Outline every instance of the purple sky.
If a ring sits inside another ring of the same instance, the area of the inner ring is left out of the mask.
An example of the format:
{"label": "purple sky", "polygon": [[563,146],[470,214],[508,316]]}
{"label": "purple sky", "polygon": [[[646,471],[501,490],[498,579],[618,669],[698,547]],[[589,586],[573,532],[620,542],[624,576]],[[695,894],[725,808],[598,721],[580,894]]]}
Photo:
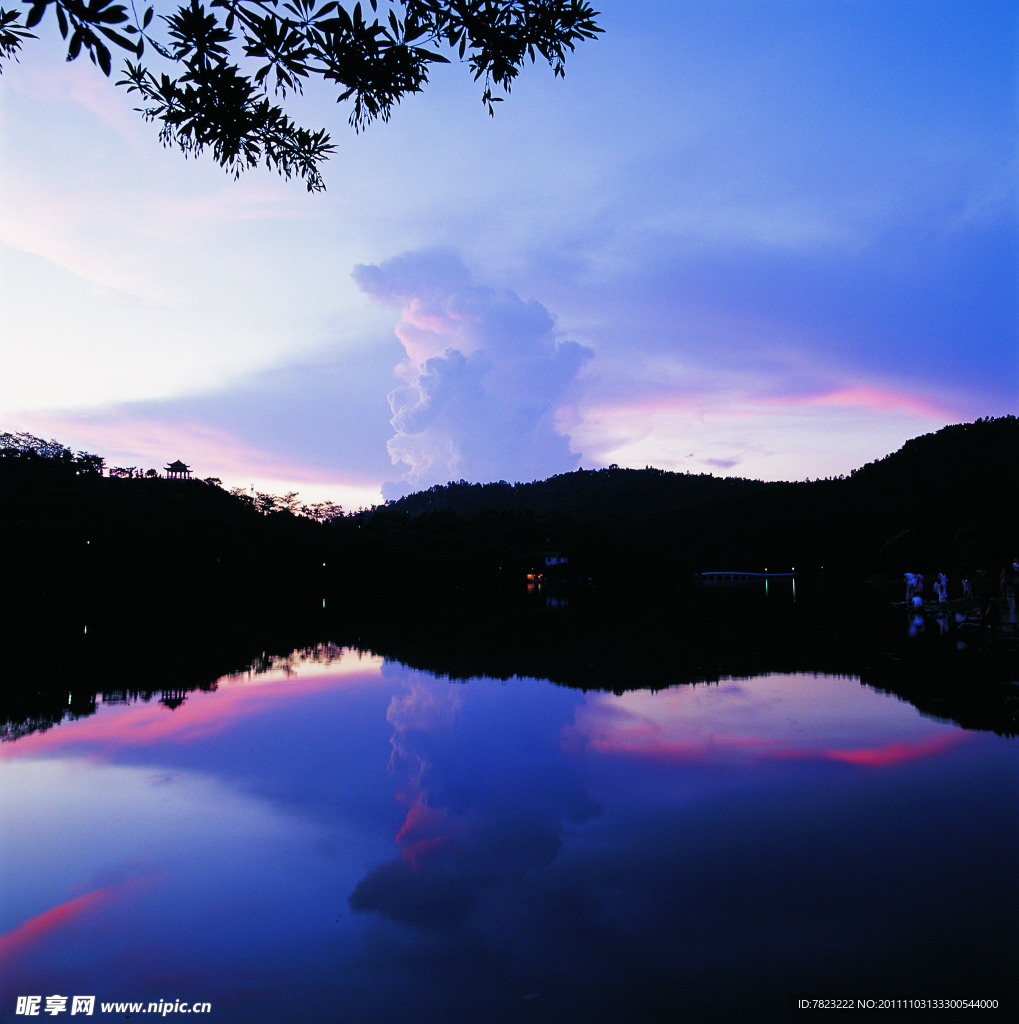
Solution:
{"label": "purple sky", "polygon": [[308,95],[299,108],[306,124],[330,128],[338,145],[323,197],[258,170],[235,183],[206,160],[190,161],[159,147],[154,131],[88,61],[65,64],[53,23],[1,77],[0,224],[4,317],[0,429],[24,429],[101,453],[113,464],[155,466],[182,457],[201,475],[357,505],[453,478],[527,480],[574,468],[618,464],[785,479],[843,473],[945,423],[1018,411],[1015,3],[990,2],[604,2],[604,37],[577,50],[561,83],[544,67],[528,68],[492,120],[465,68],[440,68],[427,92],[404,103],[390,122],[355,137],[329,94]]}

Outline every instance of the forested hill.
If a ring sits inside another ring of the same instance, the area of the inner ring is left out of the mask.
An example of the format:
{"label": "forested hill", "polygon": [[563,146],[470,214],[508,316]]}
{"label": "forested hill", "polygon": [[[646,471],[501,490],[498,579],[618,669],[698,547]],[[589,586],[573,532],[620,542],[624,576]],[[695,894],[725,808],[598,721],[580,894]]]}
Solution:
{"label": "forested hill", "polygon": [[994,574],[1017,554],[1016,510],[1019,505],[1019,421],[1014,415],[949,426],[907,442],[900,450],[840,478],[789,483],[673,473],[651,468],[582,470],[527,484],[470,484],[463,481],[412,494],[388,506],[383,516],[426,520],[445,513],[473,519],[486,514],[530,515],[545,526],[545,545],[579,555],[592,572],[647,573],[652,565],[663,573],[712,570],[839,570],[855,574],[899,573],[911,565],[926,573],[943,569],[953,573],[982,568]]}
{"label": "forested hill", "polygon": [[415,515],[449,508],[461,515],[473,516],[488,510],[530,513],[539,516],[569,516],[576,519],[627,522],[636,515],[642,518],[674,512],[679,508],[714,500],[739,500],[749,498],[768,487],[774,488],[784,486],[745,479],[674,473],[650,467],[641,470],[613,468],[590,470],[581,469],[536,482],[511,484],[507,482],[472,484],[462,480],[411,494],[389,504],[390,510]]}
{"label": "forested hill", "polygon": [[983,488],[995,479],[1008,475],[1014,479],[1019,470],[1019,418],[1010,415],[995,418],[991,417],[971,423],[949,425],[934,433],[926,434],[907,441],[900,450],[866,466],[850,475],[870,483],[880,481],[898,486],[904,483],[964,483]]}
{"label": "forested hill", "polygon": [[294,500],[227,492],[215,482],[103,476],[101,460],[48,443],[0,447],[0,530],[7,541],[0,563],[6,584],[0,606],[10,622],[23,621],[30,606],[43,618],[55,604],[149,608],[154,599],[180,608],[237,605],[300,594],[362,602],[370,593],[384,601],[413,591],[517,589],[528,572],[544,571],[550,551],[563,556],[552,573],[608,585],[672,585],[693,573],[718,570],[844,573],[859,578],[901,574],[907,567],[931,576],[943,568],[956,582],[964,571],[997,590],[998,571],[1019,553],[1019,420],[1010,416],[952,426],[908,442],[902,449],[843,478],[791,483],[625,469],[581,470],[526,485],[451,483],[369,510],[344,515],[334,508],[297,506]]}
{"label": "forested hill", "polygon": [[651,520],[708,503],[787,499],[793,503],[822,492],[854,504],[858,501],[906,502],[909,516],[919,518],[936,502],[964,508],[981,505],[995,494],[1014,493],[1014,482],[1019,471],[1019,420],[1012,415],[947,426],[938,431],[909,440],[898,451],[842,477],[799,483],[769,482],[664,471],[650,467],[643,470],[617,468],[577,471],[530,483],[471,484],[462,480],[411,494],[389,505],[389,509],[414,515],[446,508],[471,517],[487,510],[525,512],[544,517],[567,516],[580,520],[628,522]]}

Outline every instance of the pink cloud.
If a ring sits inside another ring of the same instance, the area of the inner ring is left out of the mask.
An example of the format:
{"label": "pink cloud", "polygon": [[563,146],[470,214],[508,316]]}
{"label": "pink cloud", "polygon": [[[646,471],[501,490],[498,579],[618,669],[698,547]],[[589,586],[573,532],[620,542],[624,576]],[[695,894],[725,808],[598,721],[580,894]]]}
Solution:
{"label": "pink cloud", "polygon": [[752,388],[723,388],[707,385],[699,389],[684,387],[663,390],[660,383],[655,392],[636,399],[632,397],[586,405],[580,414],[585,424],[632,434],[636,431],[650,432],[656,427],[663,428],[672,417],[681,416],[689,427],[707,422],[781,416],[813,407],[884,411],[922,417],[942,424],[958,417],[939,400],[877,387],[850,387],[810,393],[761,394]]}
{"label": "pink cloud", "polygon": [[29,919],[10,931],[0,936],[0,960],[10,959],[39,942],[56,929],[87,916],[93,911],[123,900],[131,892],[149,884],[154,876],[153,872],[123,882],[115,883],[91,891],[55,906]]}
{"label": "pink cloud", "polygon": [[862,386],[848,388],[813,397],[807,400],[810,405],[832,405],[884,410],[891,409],[947,421],[953,417],[953,413],[936,400],[926,398],[918,394],[905,393],[873,387]]}
{"label": "pink cloud", "polygon": [[86,749],[101,756],[108,756],[118,749],[158,743],[187,744],[224,731],[241,717],[260,713],[280,700],[329,690],[341,685],[358,685],[379,678],[380,664],[373,661],[363,665],[352,658],[350,667],[326,666],[305,669],[316,674],[274,678],[264,682],[257,677],[224,677],[214,695],[198,691],[190,693],[185,703],[172,710],[156,700],[135,703],[125,707],[100,706],[95,715],[67,722],[41,733],[34,733],[0,747],[0,759],[9,759],[62,749]]}
{"label": "pink cloud", "polygon": [[[753,752],[774,747],[778,740],[759,736],[741,734],[727,730],[712,730],[708,732],[691,732],[682,721],[657,720],[637,714],[616,702],[597,704],[594,728],[584,723],[564,731],[563,744],[565,751],[578,751],[584,747],[597,754],[662,762],[690,763],[711,761],[740,752]],[[676,737],[677,726],[689,735]],[[582,737],[585,742],[577,742]]]}
{"label": "pink cloud", "polygon": [[937,736],[927,740],[912,742],[888,743],[876,748],[860,748],[848,750],[829,750],[824,752],[828,758],[849,763],[875,767],[882,767],[935,755],[943,752],[960,742],[967,735],[960,730]]}
{"label": "pink cloud", "polygon": [[304,465],[243,442],[227,430],[195,421],[169,422],[151,418],[134,417],[116,410],[83,415],[42,413],[22,415],[23,425],[32,431],[75,440],[73,444],[108,454],[108,463],[140,461],[160,470],[164,463],[182,457],[199,476],[217,476],[227,481],[269,479],[321,485],[366,488],[377,493],[376,480],[337,473],[317,466]]}
{"label": "pink cloud", "polygon": [[113,412],[107,418],[96,415],[77,417],[48,414],[32,416],[37,428],[57,433],[71,432],[98,447],[113,451],[128,452],[134,457],[143,456],[156,463],[186,453],[190,461],[199,462],[211,472],[242,472],[255,468],[264,473],[280,472],[285,468],[273,455],[243,443],[227,431],[196,422],[169,423],[151,419],[139,419]]}
{"label": "pink cloud", "polygon": [[396,834],[395,841],[401,848],[402,857],[415,871],[419,870],[423,858],[443,852],[452,853],[456,833],[463,823],[454,823],[444,811],[427,805],[422,794],[418,794],[409,808],[404,822]]}
{"label": "pink cloud", "polygon": [[871,767],[882,767],[938,755],[965,739],[965,734],[958,731],[915,742],[892,742],[871,748],[864,747],[848,749],[784,746],[778,741],[763,737],[739,736],[714,733],[705,738],[682,742],[659,736],[660,730],[650,726],[641,729],[631,729],[618,736],[602,733],[589,737],[588,749],[604,755],[640,758],[644,760],[671,763],[703,763],[740,753],[747,753],[779,759],[831,760]]}
{"label": "pink cloud", "polygon": [[[880,768],[941,754],[968,738],[963,730],[932,725],[920,718],[867,696],[855,681],[839,682],[833,694],[831,684],[794,676],[777,684],[766,677],[742,684],[734,690],[677,691],[662,699],[634,693],[618,698],[597,697],[578,712],[576,724],[563,732],[564,749],[578,753],[586,749],[590,754],[666,763],[739,763],[761,759],[827,760]],[[840,712],[818,710],[817,699],[839,700]],[[886,717],[890,711],[900,719],[893,725]]]}
{"label": "pink cloud", "polygon": [[712,761],[736,751],[758,751],[762,748],[771,748],[774,744],[771,739],[720,735],[712,735],[709,741],[680,742],[663,739],[655,739],[644,742],[632,742],[636,738],[632,734],[620,739],[605,737],[592,738],[590,748],[599,753],[667,763],[695,763]]}

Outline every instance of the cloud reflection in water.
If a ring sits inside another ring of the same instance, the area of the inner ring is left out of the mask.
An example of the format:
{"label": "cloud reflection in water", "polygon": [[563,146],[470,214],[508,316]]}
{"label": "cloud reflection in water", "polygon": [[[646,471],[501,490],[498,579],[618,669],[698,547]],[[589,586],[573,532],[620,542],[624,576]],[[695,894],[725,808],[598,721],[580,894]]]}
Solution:
{"label": "cloud reflection in water", "polygon": [[351,908],[358,912],[376,911],[395,921],[446,930],[461,921],[484,891],[499,890],[552,863],[561,846],[564,823],[583,823],[599,810],[586,792],[582,777],[562,756],[555,738],[569,721],[579,696],[560,692],[561,699],[542,703],[525,695],[533,686],[514,679],[517,700],[491,700],[492,681],[478,679],[463,687],[415,673],[409,678],[409,693],[393,697],[386,717],[394,729],[390,767],[400,781],[396,798],[409,808],[395,839],[401,856],[370,871],[349,896]]}
{"label": "cloud reflection in water", "polygon": [[[530,679],[449,681],[391,663],[345,655],[331,666],[281,667],[277,677],[223,680],[216,692],[191,694],[174,712],[159,704],[101,705],[97,714],[3,746],[4,868],[12,882],[0,926],[11,937],[40,933],[14,955],[18,982],[57,992],[99,976],[146,999],[185,993],[214,1001],[218,1019],[247,1022],[334,1018],[339,1007],[360,1021],[480,1019],[635,1019],[784,1019],[787,990],[848,982],[933,984],[959,978],[990,985],[1015,947],[1014,816],[1015,743],[926,718],[911,706],[844,677],[778,676],[621,694],[586,693]],[[78,899],[145,875],[152,884],[119,890],[117,905]],[[754,999],[782,1009],[769,1015]]]}

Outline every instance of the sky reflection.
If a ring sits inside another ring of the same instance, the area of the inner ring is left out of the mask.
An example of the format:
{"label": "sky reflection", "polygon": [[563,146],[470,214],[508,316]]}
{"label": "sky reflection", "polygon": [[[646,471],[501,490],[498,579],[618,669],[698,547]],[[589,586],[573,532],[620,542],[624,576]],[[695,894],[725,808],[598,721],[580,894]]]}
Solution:
{"label": "sky reflection", "polygon": [[218,679],[213,692],[191,691],[184,702],[168,715],[166,706],[157,701],[128,701],[120,691],[97,701],[100,714],[75,721],[71,728],[52,730],[23,737],[16,747],[0,746],[0,757],[25,756],[28,752],[68,746],[85,747],[97,752],[99,747],[145,746],[158,742],[190,743],[204,740],[229,727],[241,716],[263,714],[284,698],[334,689],[339,685],[363,685],[378,676],[384,659],[356,651],[337,651],[330,658],[319,660],[298,651],[288,659],[275,659],[269,670],[228,675]]}
{"label": "sky reflection", "polygon": [[921,717],[907,704],[892,708],[854,678],[799,675],[777,675],[677,687],[665,691],[633,690],[619,696],[600,694],[588,700],[577,713],[575,725],[566,738],[568,745],[580,743],[601,754],[684,762],[746,762],[774,757],[827,758],[851,763],[877,765],[932,755],[966,739],[968,734]]}
{"label": "sky reflection", "polygon": [[175,710],[154,702],[100,706],[96,714],[2,746],[3,890],[0,945],[8,965],[0,998],[8,1010],[17,994],[74,990],[107,999],[209,999],[219,1019],[275,1022],[343,1012],[353,1019],[617,1020],[638,1012],[653,1020],[685,1009],[699,1019],[736,1019],[761,998],[753,1019],[784,1017],[787,991],[831,984],[1002,984],[1016,945],[1016,744],[923,717],[910,705],[842,677],[777,675],[651,692],[585,693],[530,679],[451,681],[345,651],[329,665],[292,663],[265,677],[223,679],[213,693],[193,693]]}

